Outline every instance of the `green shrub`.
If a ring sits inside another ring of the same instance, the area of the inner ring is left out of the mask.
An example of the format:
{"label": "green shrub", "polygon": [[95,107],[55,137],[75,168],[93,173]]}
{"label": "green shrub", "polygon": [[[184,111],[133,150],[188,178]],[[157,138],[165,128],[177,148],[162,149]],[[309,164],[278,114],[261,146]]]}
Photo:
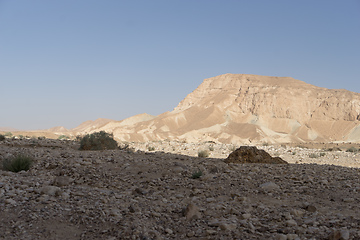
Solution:
{"label": "green shrub", "polygon": [[354,147],[350,147],[352,148],[349,148],[345,151],[348,152],[353,152],[354,153],[358,151],[359,150]]}
{"label": "green shrub", "polygon": [[318,158],[320,156],[314,153],[312,153],[308,156],[311,158]]}
{"label": "green shrub", "polygon": [[151,146],[149,146],[148,149],[148,151],[155,151],[155,147]]}
{"label": "green shrub", "polygon": [[212,146],[210,146],[209,149],[210,151],[214,151],[214,147]]}
{"label": "green shrub", "polygon": [[191,178],[193,179],[197,179],[201,177],[203,174],[201,170],[197,170],[199,171],[195,171],[192,175]]}
{"label": "green shrub", "polygon": [[7,137],[12,137],[14,135],[10,132],[7,132],[3,135]]}
{"label": "green shrub", "polygon": [[93,134],[88,134],[81,138],[80,142],[80,146],[79,150],[101,150],[116,149],[118,146],[117,142],[113,139],[113,135],[105,132],[106,131],[99,131],[101,132],[91,133]]}
{"label": "green shrub", "polygon": [[24,171],[22,170],[26,171],[29,170],[33,162],[33,161],[32,157],[26,155],[20,154],[16,156],[8,159],[5,159],[3,162],[3,170],[15,172]]}
{"label": "green shrub", "polygon": [[321,152],[320,155],[320,157],[324,157],[326,154],[327,153]]}
{"label": "green shrub", "polygon": [[5,136],[0,134],[0,141],[4,141],[5,140]]}
{"label": "green shrub", "polygon": [[207,150],[203,150],[198,152],[198,157],[200,157],[204,158],[209,157],[209,152]]}
{"label": "green shrub", "polygon": [[65,140],[70,139],[70,137],[65,135],[61,135],[57,138],[60,140],[64,140],[67,139]]}

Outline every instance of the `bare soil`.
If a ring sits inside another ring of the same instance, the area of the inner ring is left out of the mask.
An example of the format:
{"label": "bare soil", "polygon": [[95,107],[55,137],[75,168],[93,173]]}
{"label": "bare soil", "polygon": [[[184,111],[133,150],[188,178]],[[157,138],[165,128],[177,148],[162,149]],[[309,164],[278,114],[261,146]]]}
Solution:
{"label": "bare soil", "polygon": [[[0,142],[0,160],[21,153],[31,155],[36,160],[29,171],[16,173],[0,170],[0,239],[219,239],[360,239],[360,211],[358,207],[360,199],[360,156],[359,152],[345,152],[349,145],[338,146],[343,151],[327,151],[328,145],[316,149],[306,148],[311,146],[257,146],[273,155],[281,157],[291,164],[228,164],[223,161],[236,146],[209,142],[196,144],[173,142],[128,143],[127,148],[103,151],[78,151],[78,142],[44,139],[8,139]],[[196,156],[199,150],[208,149],[210,158],[200,158]],[[193,173],[201,173],[199,177]]]}

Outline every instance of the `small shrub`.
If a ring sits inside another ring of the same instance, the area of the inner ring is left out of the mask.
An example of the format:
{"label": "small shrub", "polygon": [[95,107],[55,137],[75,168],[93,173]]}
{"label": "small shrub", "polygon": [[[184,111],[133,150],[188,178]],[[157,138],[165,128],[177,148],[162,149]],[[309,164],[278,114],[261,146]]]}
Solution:
{"label": "small shrub", "polygon": [[101,131],[94,133],[85,135],[80,141],[80,146],[79,150],[103,150],[116,149],[118,146],[117,142],[113,139],[113,135],[105,132],[106,131]]}
{"label": "small shrub", "polygon": [[5,140],[5,136],[0,134],[0,141],[4,141]]}
{"label": "small shrub", "polygon": [[269,146],[269,143],[265,142],[261,145],[264,146]]}
{"label": "small shrub", "polygon": [[324,157],[326,154],[327,153],[321,152],[320,155],[320,157]]}
{"label": "small shrub", "polygon": [[237,148],[236,146],[231,146],[230,149],[231,152],[235,151]]}
{"label": "small shrub", "polygon": [[70,137],[65,135],[61,135],[57,138],[60,140],[65,140],[70,139]]}
{"label": "small shrub", "polygon": [[308,156],[311,158],[318,158],[320,156],[314,153],[312,153]]}
{"label": "small shrub", "polygon": [[198,152],[198,157],[206,158],[209,157],[209,152],[207,150],[203,150]]}
{"label": "small shrub", "polygon": [[148,149],[148,151],[155,151],[155,147],[151,146],[149,146]]}
{"label": "small shrub", "polygon": [[10,132],[7,132],[3,135],[7,137],[12,137],[14,135]]}
{"label": "small shrub", "polygon": [[33,162],[33,161],[32,157],[26,155],[20,154],[16,156],[8,159],[5,159],[3,162],[3,170],[15,172],[24,171],[22,170],[26,171],[29,170]]}
{"label": "small shrub", "polygon": [[345,151],[348,152],[353,152],[354,153],[358,151],[359,150],[354,147],[350,147],[352,148],[349,148]]}
{"label": "small shrub", "polygon": [[201,177],[203,174],[201,170],[197,170],[199,171],[195,171],[192,175],[191,178],[193,179],[197,179]]}
{"label": "small shrub", "polygon": [[336,147],[332,148],[329,148],[325,150],[327,151],[342,151],[340,148]]}
{"label": "small shrub", "polygon": [[214,151],[214,147],[212,146],[210,146],[209,149],[209,151]]}
{"label": "small shrub", "polygon": [[296,155],[296,154],[295,150],[293,153],[292,151],[292,155]]}

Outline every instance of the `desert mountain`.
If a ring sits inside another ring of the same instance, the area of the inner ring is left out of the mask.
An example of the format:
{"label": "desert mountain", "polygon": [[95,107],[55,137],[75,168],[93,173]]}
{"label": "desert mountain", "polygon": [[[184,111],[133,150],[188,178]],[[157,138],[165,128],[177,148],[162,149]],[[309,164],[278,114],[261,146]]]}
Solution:
{"label": "desert mountain", "polygon": [[164,113],[155,117],[144,113],[121,121],[110,121],[95,125],[91,122],[86,122],[73,130],[78,133],[91,132],[103,130],[113,133],[118,140],[129,141],[145,141],[170,139],[175,140],[198,141],[214,141],[226,143],[273,142],[292,142],[315,141],[325,142],[334,141],[345,141],[360,142],[360,94],[341,89],[335,90],[317,87],[289,77],[275,77],[241,74],[225,74],[203,80],[202,84],[185,98],[179,104],[173,111]]}

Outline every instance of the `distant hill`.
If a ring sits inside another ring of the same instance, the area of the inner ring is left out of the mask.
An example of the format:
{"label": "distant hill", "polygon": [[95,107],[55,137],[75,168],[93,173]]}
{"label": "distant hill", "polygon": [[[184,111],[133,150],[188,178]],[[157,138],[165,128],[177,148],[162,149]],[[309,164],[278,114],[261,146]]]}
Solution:
{"label": "distant hill", "polygon": [[17,131],[21,131],[19,130],[14,128],[8,127],[0,127],[0,131],[3,132],[8,132]]}

